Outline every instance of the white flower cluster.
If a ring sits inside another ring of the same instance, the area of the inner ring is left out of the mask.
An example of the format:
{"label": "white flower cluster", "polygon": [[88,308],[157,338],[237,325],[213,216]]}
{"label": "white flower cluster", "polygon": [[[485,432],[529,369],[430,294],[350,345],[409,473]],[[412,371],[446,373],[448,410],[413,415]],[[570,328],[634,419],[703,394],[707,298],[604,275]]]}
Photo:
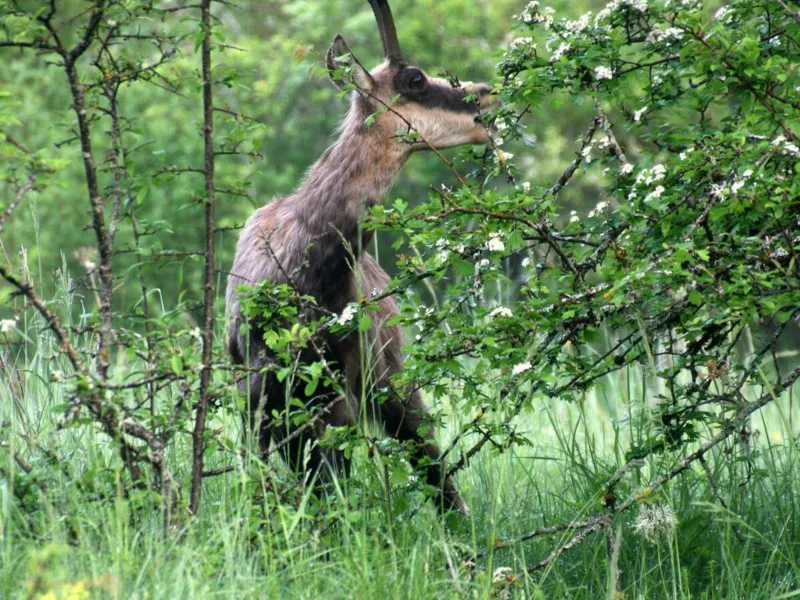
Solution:
{"label": "white flower cluster", "polygon": [[600,11],[598,13],[595,18],[595,27],[597,27],[600,22],[608,18],[621,7],[628,7],[639,12],[645,12],[647,9],[647,0],[612,0]]}
{"label": "white flower cluster", "polygon": [[670,27],[664,30],[656,29],[652,30],[648,35],[646,39],[646,43],[658,43],[662,42],[668,44],[682,39],[684,35],[684,31],[675,27]]}
{"label": "white flower cluster", "polygon": [[681,161],[685,160],[687,158],[688,154],[694,151],[695,149],[694,147],[690,147],[685,150],[679,153],[679,157]]}
{"label": "white flower cluster", "polygon": [[581,218],[577,215],[577,211],[573,210],[572,210],[570,214],[570,218],[569,222],[572,223],[579,222]]}
{"label": "white flower cluster", "polygon": [[437,257],[440,263],[446,262],[449,257],[450,252],[449,247],[448,241],[444,238],[439,238],[435,243],[435,248],[438,250]]}
{"label": "white flower cluster", "polygon": [[710,195],[714,198],[718,200],[723,200],[727,197],[729,192],[728,188],[724,185],[720,184],[711,184]]}
{"label": "white flower cluster", "polygon": [[606,201],[600,201],[593,210],[589,212],[588,217],[593,218],[600,215],[609,207],[609,203]]}
{"label": "white flower cluster", "polygon": [[666,175],[666,167],[662,164],[658,164],[650,169],[643,169],[636,177],[636,184],[641,184],[643,183],[648,186],[655,182],[657,182],[664,179]]}
{"label": "white flower cluster", "polygon": [[595,68],[595,78],[598,80],[607,79],[609,80],[613,78],[613,73],[612,69],[607,66],[602,65]]}
{"label": "white flower cluster", "polygon": [[714,18],[726,24],[731,23],[733,10],[730,6],[724,6],[716,11]]}
{"label": "white flower cluster", "polygon": [[626,162],[625,164],[624,162],[620,168],[620,172],[624,175],[627,175],[633,172],[634,168],[634,167],[632,163]]}
{"label": "white flower cluster", "polygon": [[[662,164],[658,164],[649,169],[643,169],[637,175],[635,181],[635,185],[642,185],[649,186],[659,181],[663,180],[666,176],[666,167]],[[644,202],[648,202],[660,198],[665,190],[664,186],[658,185],[644,197]],[[636,191],[631,191],[627,199],[632,200],[637,197]],[[632,167],[625,170],[625,174],[632,171]]]}
{"label": "white flower cluster", "polygon": [[528,24],[535,23],[543,23],[545,28],[549,29],[553,23],[553,19],[551,15],[554,10],[547,6],[544,10],[547,14],[540,13],[538,9],[539,5],[539,1],[530,1],[519,15],[514,17]]}
{"label": "white flower cluster", "polygon": [[571,45],[567,42],[562,42],[558,47],[553,53],[550,59],[551,63],[559,60],[563,56],[571,50]]}
{"label": "white flower cluster", "polygon": [[645,196],[644,201],[647,202],[660,198],[665,190],[664,186],[658,185],[655,189]]}
{"label": "white flower cluster", "polygon": [[633,118],[635,122],[639,122],[644,113],[648,110],[649,106],[644,106],[634,112],[634,116]]}
{"label": "white flower cluster", "polygon": [[493,319],[499,317],[512,317],[513,315],[512,311],[506,307],[501,306],[492,310],[488,315],[489,319]]}
{"label": "white flower cluster", "polygon": [[0,333],[6,334],[11,332],[15,329],[16,325],[16,319],[5,319],[0,321]]}
{"label": "white flower cluster", "polygon": [[661,505],[648,506],[641,503],[639,513],[634,523],[634,531],[650,543],[656,543],[662,539],[666,540],[672,536],[678,523],[677,517],[671,507],[665,504]]}
{"label": "white flower cluster", "polygon": [[514,51],[521,50],[536,49],[536,45],[531,37],[521,37],[519,38],[515,38],[510,44],[510,50]]}
{"label": "white flower cluster", "polygon": [[509,583],[513,578],[513,569],[509,567],[500,567],[495,569],[492,576],[492,584],[500,584]]}
{"label": "white flower cluster", "polygon": [[578,20],[566,21],[564,24],[565,30],[565,34],[574,36],[588,29],[592,12],[590,11],[583,15]]}
{"label": "white flower cluster", "polygon": [[785,136],[781,134],[772,140],[771,144],[779,149],[782,153],[791,155],[796,157],[800,157],[800,149],[797,145],[790,141],[786,140]]}
{"label": "white flower cluster", "polygon": [[342,326],[348,325],[352,321],[358,310],[358,306],[354,304],[348,304],[343,310],[342,312],[335,320],[336,323]]}
{"label": "white flower cluster", "polygon": [[500,238],[500,233],[494,232],[489,234],[489,238],[487,244],[487,250],[492,251],[501,252],[505,250],[504,242]]}
{"label": "white flower cluster", "polygon": [[712,184],[709,192],[712,197],[720,201],[722,201],[730,195],[736,195],[745,184],[747,180],[751,177],[753,173],[752,169],[748,169],[741,174],[741,177],[735,178],[729,189],[726,185],[720,184]]}
{"label": "white flower cluster", "polygon": [[731,186],[731,194],[736,195],[740,189],[744,186],[747,179],[752,176],[753,172],[752,169],[748,169],[744,171],[741,177],[736,179]]}
{"label": "white flower cluster", "polygon": [[505,152],[499,148],[495,147],[493,157],[494,162],[503,165],[514,157],[514,153]]}
{"label": "white flower cluster", "polygon": [[516,376],[522,373],[531,369],[533,365],[528,361],[524,361],[517,364],[512,368],[512,374]]}

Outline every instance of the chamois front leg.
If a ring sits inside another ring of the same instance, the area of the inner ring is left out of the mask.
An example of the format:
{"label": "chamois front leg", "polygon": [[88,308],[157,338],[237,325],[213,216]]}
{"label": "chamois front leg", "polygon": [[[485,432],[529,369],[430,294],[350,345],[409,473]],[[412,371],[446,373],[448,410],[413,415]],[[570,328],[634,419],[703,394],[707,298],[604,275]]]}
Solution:
{"label": "chamois front leg", "polygon": [[[256,436],[261,457],[266,458],[273,451],[278,450],[290,468],[300,476],[307,475],[316,478],[317,490],[342,472],[349,476],[350,462],[340,450],[320,447],[317,436],[329,424],[335,426],[344,425],[346,421],[345,399],[338,400],[338,395],[331,389],[318,389],[313,395],[305,395],[303,381],[290,385],[286,384],[291,378],[279,382],[274,370],[253,373],[238,384],[241,391],[248,395],[250,429]],[[285,422],[274,422],[273,412],[282,413],[287,407],[291,398],[299,399],[310,410],[322,408],[325,412],[319,418],[314,417],[316,426],[310,426],[300,430],[301,426],[293,426]],[[253,346],[259,347],[260,352],[253,352],[244,363],[251,367],[263,367],[275,359],[257,340]],[[315,353],[305,349],[299,358],[300,364],[307,364],[319,358]]]}
{"label": "chamois front leg", "polygon": [[[415,467],[425,472],[427,483],[439,490],[441,498],[440,508],[444,510],[457,510],[465,516],[469,516],[469,510],[459,493],[452,479],[446,476],[446,463],[441,458],[441,451],[435,440],[432,421],[426,405],[417,390],[404,399],[394,394],[380,407],[387,432],[400,441],[412,443],[411,461]],[[426,425],[424,434],[419,431],[422,425]]]}
{"label": "chamois front leg", "polygon": [[404,337],[402,329],[398,326],[386,327],[382,324],[397,311],[396,306],[390,297],[381,301],[382,318],[373,333],[378,342],[375,346],[379,349],[372,375],[377,383],[377,389],[390,389],[390,395],[379,407],[382,420],[387,433],[402,442],[408,442],[412,445],[411,460],[414,467],[424,472],[428,484],[439,490],[441,502],[438,506],[444,510],[457,510],[466,516],[470,513],[466,504],[461,497],[452,478],[446,476],[446,465],[441,456],[441,451],[435,440],[434,429],[431,416],[420,392],[416,390],[404,395],[392,390],[391,377],[402,370],[404,362],[403,353]]}

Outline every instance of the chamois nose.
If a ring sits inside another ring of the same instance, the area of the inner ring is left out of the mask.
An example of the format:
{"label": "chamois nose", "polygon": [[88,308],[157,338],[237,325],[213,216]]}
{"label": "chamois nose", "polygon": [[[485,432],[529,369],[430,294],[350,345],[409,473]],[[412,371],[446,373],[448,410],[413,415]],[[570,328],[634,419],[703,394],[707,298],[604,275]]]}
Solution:
{"label": "chamois nose", "polygon": [[474,94],[478,99],[478,107],[483,111],[494,109],[498,104],[498,99],[492,95],[492,88],[488,85],[484,83],[475,83],[465,87],[466,94]]}

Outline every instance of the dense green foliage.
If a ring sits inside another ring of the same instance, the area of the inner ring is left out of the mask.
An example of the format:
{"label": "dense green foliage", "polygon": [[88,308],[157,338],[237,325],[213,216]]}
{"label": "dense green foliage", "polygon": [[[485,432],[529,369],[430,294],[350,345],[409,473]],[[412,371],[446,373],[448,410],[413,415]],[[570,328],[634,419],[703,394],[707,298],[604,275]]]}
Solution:
{"label": "dense green foliage", "polygon": [[[619,0],[593,7],[579,3],[420,1],[395,11],[406,54],[433,74],[448,68],[463,78],[492,80],[505,104],[492,115],[495,137],[489,147],[414,157],[400,183],[364,224],[377,230],[374,252],[395,277],[389,290],[365,290],[362,301],[313,323],[300,319],[304,299],[287,285],[259,284],[249,293],[245,311],[265,323],[264,340],[282,362],[279,375],[342,391],[340,377],[323,360],[297,365],[298,352],[316,348],[318,330],[359,336],[368,329],[378,296],[395,292],[409,336],[408,363],[394,387],[421,387],[435,409],[447,460],[472,510],[471,518],[439,517],[406,460],[408,448],[365,427],[328,428],[320,443],[339,446],[355,458],[357,476],[340,481],[319,498],[274,456],[260,462],[239,430],[242,406],[224,350],[224,323],[195,327],[223,303],[220,291],[239,224],[264,199],[292,189],[328,143],[343,106],[318,69],[326,41],[339,29],[365,63],[378,42],[366,3],[292,1],[215,6],[209,38],[197,9],[175,10],[141,1],[58,4],[58,11],[0,0],[0,145],[0,276],[0,596],[27,598],[266,596],[361,597],[791,598],[800,592],[797,345],[800,286],[800,6],[778,0],[735,1],[719,9],[693,0]],[[204,170],[200,56],[213,59],[215,176]],[[216,189],[218,252],[209,255],[217,299],[203,304],[203,244],[208,242],[208,182]],[[297,401],[272,417],[306,427],[315,416]],[[194,515],[192,494],[198,448],[205,459],[203,499]],[[209,401],[209,427],[198,429],[197,409]],[[79,143],[94,143],[88,162]]]}

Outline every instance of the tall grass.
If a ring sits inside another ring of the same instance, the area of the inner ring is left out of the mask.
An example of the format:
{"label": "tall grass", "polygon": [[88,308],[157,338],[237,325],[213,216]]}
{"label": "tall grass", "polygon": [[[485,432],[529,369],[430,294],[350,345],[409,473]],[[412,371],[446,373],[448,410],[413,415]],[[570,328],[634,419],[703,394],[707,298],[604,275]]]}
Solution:
{"label": "tall grass", "polygon": [[[378,460],[363,453],[356,456],[354,477],[340,482],[323,503],[302,491],[293,503],[275,503],[271,478],[293,478],[277,460],[267,469],[245,463],[242,469],[206,481],[202,513],[165,529],[161,513],[139,497],[123,495],[121,467],[113,444],[89,424],[58,430],[67,387],[53,382],[69,370],[40,319],[28,313],[12,343],[6,338],[0,382],[0,438],[9,445],[0,449],[0,598],[447,598],[785,598],[800,597],[800,492],[797,403],[790,392],[752,417],[753,437],[718,447],[707,456],[708,472],[697,464],[645,503],[670,506],[679,523],[655,541],[646,541],[635,528],[636,511],[625,513],[614,522],[614,538],[595,532],[540,572],[518,578],[519,570],[542,559],[571,533],[542,536],[491,552],[496,543],[543,526],[578,519],[601,511],[605,482],[625,461],[624,452],[632,441],[644,439],[651,424],[648,414],[648,383],[635,368],[607,377],[579,404],[543,401],[519,418],[519,428],[531,445],[482,451],[457,478],[473,514],[467,519],[453,516],[443,519],[413,486],[396,485],[391,500],[411,507],[390,519]],[[627,474],[619,486],[634,491],[681,457],[667,453],[650,457],[642,467]],[[172,450],[172,463],[180,476],[188,473],[189,444],[179,441]],[[73,314],[76,301],[64,276],[54,299],[66,314]],[[217,414],[211,425],[237,437],[239,422],[235,415]],[[448,412],[442,438],[450,438],[468,416]],[[115,371],[121,376],[138,365],[120,356]],[[32,470],[29,475],[9,457],[18,452]],[[74,344],[89,350],[95,340],[75,337]],[[475,563],[464,559],[488,549]]]}

